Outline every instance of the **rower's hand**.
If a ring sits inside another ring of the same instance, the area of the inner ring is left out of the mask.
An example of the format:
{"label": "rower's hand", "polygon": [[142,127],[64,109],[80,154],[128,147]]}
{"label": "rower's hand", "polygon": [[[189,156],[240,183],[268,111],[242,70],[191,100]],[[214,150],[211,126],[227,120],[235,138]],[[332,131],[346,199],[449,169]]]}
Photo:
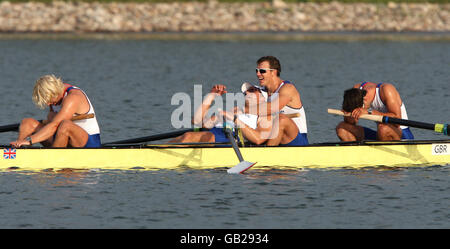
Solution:
{"label": "rower's hand", "polygon": [[17,148],[19,148],[25,145],[30,145],[30,142],[24,139],[22,140],[17,140],[10,143],[11,146]]}
{"label": "rower's hand", "polygon": [[225,119],[230,121],[234,121],[234,117],[235,117],[234,113],[222,110],[219,110],[219,114],[223,116],[224,118],[225,116]]}
{"label": "rower's hand", "polygon": [[352,111],[351,115],[352,119],[353,117],[357,123],[361,115],[366,114],[368,114],[368,110],[363,108],[356,108]]}
{"label": "rower's hand", "polygon": [[210,92],[213,93],[215,93],[221,96],[222,95],[225,93],[227,93],[226,88],[226,86],[221,84],[217,84],[219,85],[214,85]]}

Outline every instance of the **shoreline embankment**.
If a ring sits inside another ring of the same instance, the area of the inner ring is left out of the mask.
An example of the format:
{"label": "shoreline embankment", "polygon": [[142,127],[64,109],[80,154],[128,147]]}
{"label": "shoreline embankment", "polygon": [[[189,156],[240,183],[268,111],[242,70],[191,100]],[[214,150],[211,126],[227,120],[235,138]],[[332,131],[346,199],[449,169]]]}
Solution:
{"label": "shoreline embankment", "polygon": [[215,0],[204,2],[141,3],[109,3],[67,2],[57,1],[49,3],[32,2],[20,3],[0,2],[0,32],[6,33],[15,32],[48,32],[52,33],[75,32],[93,33],[98,32],[450,32],[450,4],[412,3],[398,3],[390,2],[386,4],[368,3],[342,3],[338,2],[322,3],[286,3],[280,0],[275,0],[271,2],[247,3],[220,3]]}

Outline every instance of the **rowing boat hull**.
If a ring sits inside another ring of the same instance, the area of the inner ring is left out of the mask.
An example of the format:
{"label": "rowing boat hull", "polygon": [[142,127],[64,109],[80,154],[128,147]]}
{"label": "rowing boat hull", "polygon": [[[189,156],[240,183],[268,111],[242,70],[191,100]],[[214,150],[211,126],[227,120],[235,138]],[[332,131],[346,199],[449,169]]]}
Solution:
{"label": "rowing boat hull", "polygon": [[[16,149],[15,151],[10,148],[2,148],[3,156],[0,160],[0,170],[10,169],[35,170],[72,168],[77,169],[148,169],[152,170],[159,169],[169,169],[188,168],[197,169],[228,168],[240,163],[231,147],[182,146],[153,145],[138,147],[121,147],[77,149],[31,148]],[[361,144],[333,143],[291,147],[246,147],[240,149],[245,161],[258,162],[253,168],[358,168],[382,166],[391,167],[420,167],[436,165],[450,165],[450,140],[433,141],[397,142],[386,143],[378,142],[368,142]]]}

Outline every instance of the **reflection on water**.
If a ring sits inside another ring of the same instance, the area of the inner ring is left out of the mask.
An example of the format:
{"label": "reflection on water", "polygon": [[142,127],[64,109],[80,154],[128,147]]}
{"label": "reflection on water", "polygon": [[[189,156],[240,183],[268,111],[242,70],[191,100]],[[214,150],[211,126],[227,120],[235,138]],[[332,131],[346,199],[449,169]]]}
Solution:
{"label": "reflection on water", "polygon": [[0,215],[4,228],[28,227],[33,228],[195,228],[442,228],[448,226],[446,208],[450,201],[446,194],[450,189],[448,183],[449,167],[423,168],[343,170],[252,170],[243,175],[228,175],[225,170],[188,170],[130,171],[103,170],[80,172],[47,172],[35,173],[1,172],[0,179],[2,183]]}

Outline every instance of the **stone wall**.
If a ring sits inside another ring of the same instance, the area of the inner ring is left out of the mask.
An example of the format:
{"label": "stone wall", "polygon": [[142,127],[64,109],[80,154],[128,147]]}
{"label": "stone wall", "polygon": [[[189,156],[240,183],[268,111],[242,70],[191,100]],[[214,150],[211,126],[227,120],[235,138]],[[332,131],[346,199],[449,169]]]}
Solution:
{"label": "stone wall", "polygon": [[357,3],[347,4],[335,2],[327,3],[285,3],[280,0],[262,3],[219,3],[214,0],[204,3],[195,2],[183,3],[111,3],[55,2],[48,4],[32,2],[24,3],[18,3],[0,2],[0,32],[148,32],[213,31],[217,32],[238,31],[250,32],[255,31],[450,31],[450,4],[415,4],[401,3],[375,4]]}

